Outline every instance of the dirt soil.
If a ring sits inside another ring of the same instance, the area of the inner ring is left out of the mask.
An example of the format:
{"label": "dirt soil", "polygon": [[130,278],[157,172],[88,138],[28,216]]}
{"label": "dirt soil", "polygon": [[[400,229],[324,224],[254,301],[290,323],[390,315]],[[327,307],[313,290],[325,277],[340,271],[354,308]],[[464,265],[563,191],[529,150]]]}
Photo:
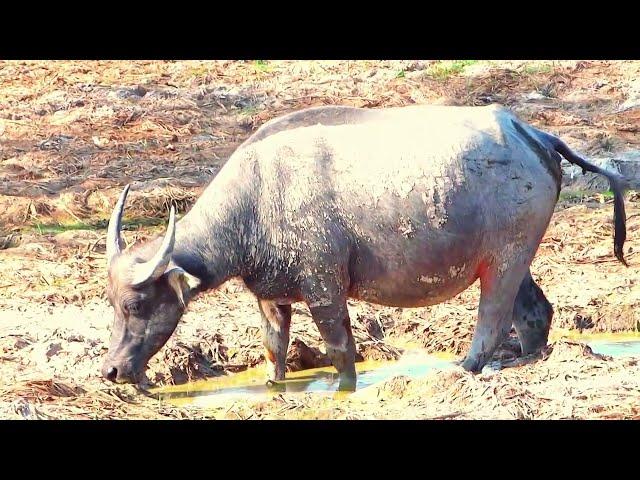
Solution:
{"label": "dirt soil", "polygon": [[[637,362],[597,356],[581,344],[561,339],[552,342],[540,359],[487,375],[472,375],[457,369],[414,381],[400,376],[344,401],[320,395],[277,395],[270,401],[245,400],[221,410],[196,411],[156,402],[132,387],[109,384],[99,377],[99,368],[106,349],[112,314],[105,297],[106,272],[104,267],[106,223],[116,198],[125,183],[133,184],[125,214],[125,238],[130,245],[162,232],[171,202],[184,214],[237,146],[266,120],[303,107],[333,104],[376,107],[429,103],[472,105],[502,103],[539,128],[561,136],[573,149],[594,160],[640,159],[640,61],[494,62],[385,61],[55,62],[0,62],[0,418],[638,418],[639,373]],[[574,178],[567,172],[562,197],[531,269],[555,309],[553,331],[627,332],[640,330],[640,287],[637,274],[639,245],[640,207],[635,191],[627,195],[628,240],[625,249],[629,269],[616,262],[613,253],[611,196],[589,176]],[[193,302],[174,336],[151,362],[148,377],[159,385],[234,373],[263,362],[257,303],[240,282],[233,281]],[[366,359],[396,359],[408,345],[463,355],[471,342],[479,291],[477,284],[450,301],[430,308],[399,309],[349,302],[360,357]],[[327,365],[321,341],[305,306],[295,304],[289,370]],[[512,340],[495,356],[509,359],[518,353]]]}

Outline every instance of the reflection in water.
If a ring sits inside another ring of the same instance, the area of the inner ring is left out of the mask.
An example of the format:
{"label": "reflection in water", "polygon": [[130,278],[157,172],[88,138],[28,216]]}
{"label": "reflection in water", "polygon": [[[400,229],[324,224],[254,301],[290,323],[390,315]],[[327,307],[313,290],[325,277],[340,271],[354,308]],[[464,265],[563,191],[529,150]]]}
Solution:
{"label": "reflection in water", "polygon": [[[339,376],[333,367],[327,367],[287,373],[286,380],[269,386],[265,385],[265,373],[263,368],[250,369],[237,374],[181,385],[158,388],[151,392],[161,400],[167,400],[178,406],[187,404],[200,406],[211,405],[214,400],[229,401],[230,399],[250,395],[284,392],[290,393],[301,392],[338,392]],[[401,375],[416,378],[424,375],[432,370],[449,368],[454,365],[449,356],[432,356],[419,352],[407,354],[398,361],[367,361],[356,364],[358,374],[356,390],[360,390],[379,382]]]}
{"label": "reflection in water", "polygon": [[640,356],[640,332],[626,332],[622,333],[606,332],[591,333],[587,332],[578,332],[574,330],[567,330],[557,329],[551,331],[550,341],[555,341],[563,338],[579,342],[585,343],[591,348],[594,353],[615,357],[630,356]]}
{"label": "reflection in water", "polygon": [[597,340],[593,341],[588,344],[594,353],[596,353],[614,357],[640,356],[640,340],[619,341],[615,341]]}
{"label": "reflection in water", "polygon": [[[345,392],[338,392],[339,377],[333,367],[321,368],[287,373],[285,381],[267,386],[265,382],[265,372],[263,367],[250,369],[240,373],[174,386],[169,386],[151,390],[152,394],[162,400],[166,400],[177,406],[191,405],[204,407],[227,402],[247,396],[265,395],[281,392],[293,393],[298,392],[307,392],[332,393],[336,395],[349,395]],[[402,375],[414,378],[423,376],[434,369],[446,369],[454,366],[453,356],[445,354],[435,356],[419,351],[409,351],[398,361],[367,361],[356,364],[358,374],[356,390],[360,390],[393,377]],[[573,333],[573,339],[587,343],[595,353],[616,357],[627,356],[640,356],[640,336],[618,335],[583,335],[579,337]]]}
{"label": "reflection in water", "polygon": [[553,329],[550,334],[549,341],[555,341],[561,339],[567,339],[575,341],[588,342],[603,341],[611,342],[634,341],[640,341],[640,332],[596,332],[592,333],[587,331],[580,332],[575,330],[557,329]]}

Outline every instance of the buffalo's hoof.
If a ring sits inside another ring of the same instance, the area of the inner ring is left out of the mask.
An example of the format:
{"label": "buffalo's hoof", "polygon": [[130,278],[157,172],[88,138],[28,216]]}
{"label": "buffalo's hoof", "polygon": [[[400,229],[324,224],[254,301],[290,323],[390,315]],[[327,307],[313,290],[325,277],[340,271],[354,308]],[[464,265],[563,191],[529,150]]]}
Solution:
{"label": "buffalo's hoof", "polygon": [[539,353],[546,347],[548,343],[547,339],[543,339],[545,340],[541,340],[534,342],[528,342],[524,346],[521,342],[521,356],[535,355]]}
{"label": "buffalo's hoof", "polygon": [[356,377],[344,377],[340,379],[340,382],[338,387],[338,391],[351,392],[357,391],[356,390],[356,386],[357,382]]}
{"label": "buffalo's hoof", "polygon": [[283,392],[286,391],[286,385],[285,383],[281,383],[270,379],[268,379],[265,384],[268,390],[273,391]]}
{"label": "buffalo's hoof", "polygon": [[485,365],[486,361],[481,357],[466,357],[464,361],[462,362],[461,366],[467,371],[474,373],[479,373]]}
{"label": "buffalo's hoof", "polygon": [[502,362],[498,361],[491,362],[487,364],[482,368],[481,373],[483,376],[490,377],[494,375],[500,371],[503,367]]}

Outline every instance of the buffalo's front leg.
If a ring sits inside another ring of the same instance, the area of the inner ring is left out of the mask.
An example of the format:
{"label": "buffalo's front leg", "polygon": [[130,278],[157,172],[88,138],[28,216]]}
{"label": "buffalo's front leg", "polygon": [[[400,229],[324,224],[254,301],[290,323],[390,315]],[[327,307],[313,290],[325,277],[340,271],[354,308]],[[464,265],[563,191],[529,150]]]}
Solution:
{"label": "buffalo's front leg", "polygon": [[262,317],[262,328],[263,342],[267,367],[267,381],[280,381],[285,379],[286,363],[286,359],[289,342],[289,334],[292,308],[291,305],[279,305],[272,301],[264,300],[259,300],[259,307]]}
{"label": "buffalo's front leg", "polygon": [[325,343],[327,354],[340,376],[339,390],[355,391],[356,386],[355,353],[355,342],[353,337],[345,298],[326,306],[319,306],[309,305],[311,314]]}

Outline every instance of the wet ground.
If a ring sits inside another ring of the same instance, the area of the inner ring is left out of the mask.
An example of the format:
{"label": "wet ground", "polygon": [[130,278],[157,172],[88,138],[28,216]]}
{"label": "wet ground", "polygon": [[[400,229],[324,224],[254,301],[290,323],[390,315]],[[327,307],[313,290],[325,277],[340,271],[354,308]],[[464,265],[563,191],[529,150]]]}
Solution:
{"label": "wet ground", "polygon": [[634,339],[627,340],[619,340],[615,341],[607,340],[598,340],[589,342],[588,344],[594,353],[615,357],[640,357],[640,340]]}
{"label": "wet ground", "polygon": [[[638,418],[640,371],[635,357],[616,356],[632,347],[626,344],[606,345],[590,334],[640,332],[640,285],[636,263],[640,246],[640,208],[635,191],[627,196],[628,238],[624,253],[631,267],[623,267],[612,257],[612,200],[605,183],[566,167],[560,201],[532,266],[532,273],[555,308],[551,343],[540,359],[474,377],[456,368],[439,369],[425,356],[447,351],[460,359],[469,347],[480,292],[476,284],[449,302],[424,309],[399,309],[348,302],[361,363],[360,390],[344,399],[333,399],[335,379],[306,306],[294,305],[286,390],[265,395],[234,392],[222,405],[203,411],[156,400],[135,389],[103,382],[98,373],[107,345],[112,313],[103,293],[106,280],[104,261],[106,221],[123,184],[134,184],[124,221],[126,242],[131,245],[163,231],[170,202],[177,205],[179,214],[187,210],[236,146],[267,120],[302,107],[334,104],[377,107],[430,103],[473,105],[500,102],[537,127],[561,136],[570,146],[598,164],[632,173],[639,162],[640,62],[433,62],[429,61],[335,62],[0,62],[0,418]],[[171,340],[151,362],[148,377],[156,387],[218,392],[220,388],[262,389],[256,380],[263,361],[257,304],[241,283],[234,281],[195,300]],[[519,355],[512,345],[495,356],[506,363]],[[615,357],[596,356],[584,344],[598,351]],[[419,355],[407,363],[411,350]]]}
{"label": "wet ground", "polygon": [[[265,383],[265,368],[253,368],[231,376],[154,389],[149,392],[162,402],[167,402],[175,406],[202,409],[217,407],[239,400],[266,400],[278,393],[294,394],[298,393],[332,394],[335,400],[346,399],[353,393],[338,391],[339,378],[334,368],[328,367],[288,373],[285,380],[277,383]],[[456,369],[458,363],[453,355],[447,354],[432,355],[422,350],[407,350],[398,361],[365,361],[357,364],[358,377],[356,391],[361,392],[374,386],[379,386],[396,377],[401,377],[414,380],[424,378],[430,373]],[[620,334],[607,335],[572,335],[573,340],[584,342],[594,354],[617,358],[640,358],[640,335]],[[493,373],[498,366],[493,369],[489,366],[484,371]]]}
{"label": "wet ground", "polygon": [[[265,372],[263,368],[255,368],[226,377],[189,383],[182,385],[159,388],[151,391],[159,400],[169,402],[177,406],[188,406],[205,407],[249,396],[256,396],[265,399],[275,393],[335,393],[340,398],[350,394],[338,390],[339,378],[333,366],[287,373],[285,381],[267,385],[265,381]],[[453,367],[452,361],[444,359],[453,355],[432,355],[419,351],[408,351],[398,361],[377,361],[371,360],[357,363],[357,379],[356,392],[396,376],[406,376],[410,378],[418,378],[435,369],[442,370]]]}

